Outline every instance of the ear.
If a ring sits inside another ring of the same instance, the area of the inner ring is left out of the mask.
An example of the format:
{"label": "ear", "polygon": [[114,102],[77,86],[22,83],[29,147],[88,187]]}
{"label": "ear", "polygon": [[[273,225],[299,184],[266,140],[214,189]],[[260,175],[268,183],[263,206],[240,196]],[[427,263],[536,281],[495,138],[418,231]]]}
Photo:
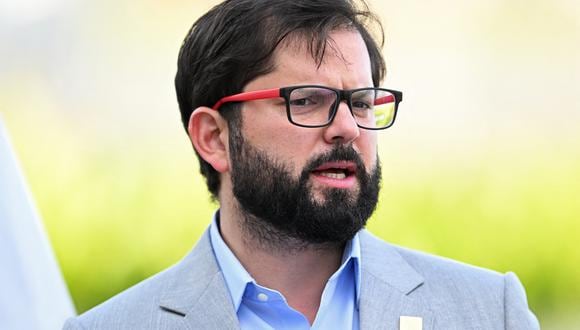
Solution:
{"label": "ear", "polygon": [[217,172],[222,173],[229,170],[227,140],[228,138],[227,123],[221,115],[215,110],[205,107],[199,107],[192,112],[188,125],[188,131],[190,139],[194,147],[201,157],[211,165]]}

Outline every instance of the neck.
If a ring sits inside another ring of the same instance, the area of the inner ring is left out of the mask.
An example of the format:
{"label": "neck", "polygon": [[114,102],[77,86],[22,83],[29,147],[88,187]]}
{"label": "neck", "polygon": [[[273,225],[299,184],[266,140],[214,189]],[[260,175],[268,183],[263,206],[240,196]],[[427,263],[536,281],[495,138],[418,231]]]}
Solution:
{"label": "neck", "polygon": [[[222,237],[228,246],[251,276],[261,285],[278,291],[283,294],[290,306],[304,314],[312,324],[318,310],[322,293],[329,278],[340,266],[344,246],[340,244],[313,244],[305,242],[283,235],[272,228],[264,225],[262,220],[250,217],[238,208],[233,208],[222,204],[220,211],[220,228]],[[256,227],[261,229],[256,232]]]}

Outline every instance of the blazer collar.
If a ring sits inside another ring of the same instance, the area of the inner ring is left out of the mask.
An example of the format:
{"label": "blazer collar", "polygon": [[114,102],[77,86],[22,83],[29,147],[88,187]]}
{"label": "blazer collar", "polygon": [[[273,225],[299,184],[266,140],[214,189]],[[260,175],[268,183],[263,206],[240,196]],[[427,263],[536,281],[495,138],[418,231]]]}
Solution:
{"label": "blazer collar", "polygon": [[239,324],[222,274],[215,259],[211,245],[208,231],[206,231],[192,251],[179,263],[169,271],[174,273],[169,275],[169,280],[166,287],[159,300],[159,306],[165,311],[182,316],[189,329],[207,329],[216,328],[239,329]]}
{"label": "blazer collar", "polygon": [[[433,329],[434,314],[420,300],[413,298],[412,293],[424,283],[424,278],[407,263],[394,247],[378,239],[364,229],[360,232],[361,254],[361,286],[359,311],[360,329],[398,329],[400,316],[414,316],[423,317],[423,330]],[[239,329],[237,316],[222,274],[216,261],[211,245],[208,231],[206,231],[192,251],[179,263],[169,270],[167,285],[159,300],[160,307],[164,310],[184,317],[184,327],[193,329],[204,328],[218,328]]]}
{"label": "blazer collar", "polygon": [[434,315],[422,301],[413,297],[412,293],[424,284],[424,279],[399,253],[394,247],[378,239],[364,229],[360,234],[362,258],[362,279],[359,316],[361,329],[399,329],[400,316],[414,316],[423,318],[423,329],[432,329],[434,324]]}

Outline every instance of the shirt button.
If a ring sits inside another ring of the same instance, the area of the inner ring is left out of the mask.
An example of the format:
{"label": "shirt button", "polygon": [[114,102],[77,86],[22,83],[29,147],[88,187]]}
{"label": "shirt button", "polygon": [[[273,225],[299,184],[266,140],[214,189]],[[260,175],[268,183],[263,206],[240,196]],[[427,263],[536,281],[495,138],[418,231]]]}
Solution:
{"label": "shirt button", "polygon": [[257,296],[257,299],[263,302],[264,302],[268,301],[268,297],[267,295],[263,293],[259,293]]}

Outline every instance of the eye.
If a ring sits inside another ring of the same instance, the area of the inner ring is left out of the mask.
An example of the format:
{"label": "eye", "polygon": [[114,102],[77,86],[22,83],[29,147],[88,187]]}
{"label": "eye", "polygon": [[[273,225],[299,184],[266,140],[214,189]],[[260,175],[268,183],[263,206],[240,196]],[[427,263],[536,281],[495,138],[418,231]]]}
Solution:
{"label": "eye", "polygon": [[317,103],[311,98],[302,98],[298,99],[290,100],[290,105],[295,106],[304,106],[313,105]]}
{"label": "eye", "polygon": [[358,110],[368,109],[372,109],[372,104],[371,104],[368,102],[361,100],[353,100],[352,105],[352,107],[357,109]]}

